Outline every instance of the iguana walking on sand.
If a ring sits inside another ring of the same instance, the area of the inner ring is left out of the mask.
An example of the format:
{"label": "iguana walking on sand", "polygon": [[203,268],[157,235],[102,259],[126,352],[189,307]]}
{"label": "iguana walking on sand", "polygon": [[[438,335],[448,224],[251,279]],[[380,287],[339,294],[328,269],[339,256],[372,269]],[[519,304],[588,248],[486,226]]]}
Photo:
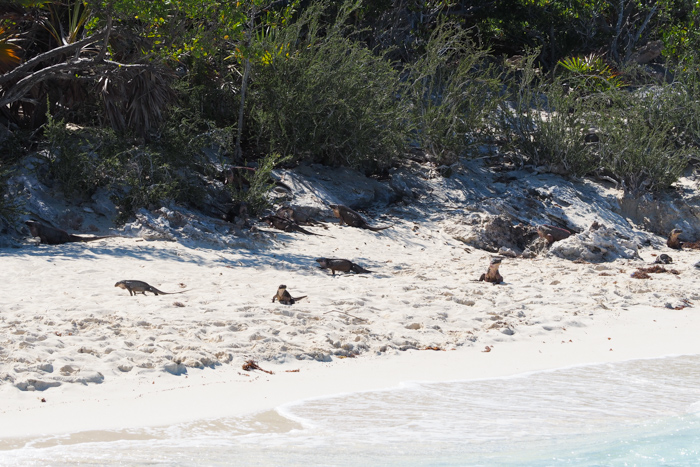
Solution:
{"label": "iguana walking on sand", "polygon": [[146,291],[154,293],[155,295],[176,294],[185,292],[187,291],[183,291],[171,293],[164,292],[159,290],[145,282],[137,280],[123,280],[116,283],[114,287],[119,287],[129,291],[131,297],[140,292],[144,295]]}
{"label": "iguana walking on sand", "polygon": [[277,300],[282,304],[288,305],[292,305],[297,301],[307,297],[308,296],[304,296],[298,297],[293,298],[286,288],[286,285],[279,285],[277,292],[272,298],[273,304]]}
{"label": "iguana walking on sand", "polygon": [[339,224],[341,225],[346,224],[352,227],[356,227],[374,231],[378,231],[390,228],[393,226],[377,227],[373,227],[368,224],[361,215],[347,206],[335,204],[331,204],[329,205],[333,212],[335,217],[339,218]]}
{"label": "iguana walking on sand", "polygon": [[318,258],[314,261],[318,262],[321,269],[331,269],[333,277],[336,271],[346,272],[347,273],[351,271],[358,274],[367,273],[371,273],[372,271],[367,270],[356,264],[350,261],[345,259],[327,258]]}

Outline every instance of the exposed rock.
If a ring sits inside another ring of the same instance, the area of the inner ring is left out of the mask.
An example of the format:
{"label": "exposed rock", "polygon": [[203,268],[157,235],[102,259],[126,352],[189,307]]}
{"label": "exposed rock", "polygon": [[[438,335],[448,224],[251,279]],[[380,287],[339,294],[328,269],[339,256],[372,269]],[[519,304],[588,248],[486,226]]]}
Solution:
{"label": "exposed rock", "polygon": [[673,261],[671,257],[669,255],[665,254],[660,254],[656,259],[654,263],[657,264],[671,264]]}
{"label": "exposed rock", "polygon": [[556,243],[550,248],[549,252],[554,255],[571,260],[581,259],[592,262],[611,261],[618,258],[632,259],[639,258],[637,249],[638,245],[632,240],[618,233],[615,229],[605,227],[601,227],[594,231],[585,231]]}
{"label": "exposed rock", "polygon": [[125,224],[123,230],[126,235],[138,236],[147,240],[158,240],[186,242],[192,240],[204,241],[214,245],[243,248],[254,248],[267,241],[264,237],[253,234],[244,234],[231,224],[208,217],[187,209],[175,206],[168,208],[164,207],[153,212],[143,209],[137,211],[135,221]]}
{"label": "exposed rock", "polygon": [[621,215],[643,228],[662,236],[666,237],[670,231],[676,228],[680,228],[688,238],[700,238],[700,212],[697,208],[700,203],[700,193],[695,189],[689,187],[678,192],[647,194],[637,197],[626,195],[619,199],[619,211]]}
{"label": "exposed rock", "polygon": [[537,232],[534,227],[522,224],[514,224],[506,215],[494,216],[482,216],[477,218],[481,220],[481,225],[473,227],[476,217],[468,215],[466,220],[467,228],[458,225],[446,228],[447,232],[455,238],[477,248],[496,253],[503,250],[507,256],[513,256],[508,251],[519,254],[537,238]]}
{"label": "exposed rock", "polygon": [[172,361],[167,363],[163,367],[164,371],[174,375],[179,375],[187,373],[187,367],[185,364]]}
{"label": "exposed rock", "polygon": [[333,168],[315,164],[301,165],[293,170],[274,170],[273,175],[292,189],[295,205],[315,208],[330,215],[328,204],[342,204],[354,209],[362,209],[367,208],[374,204],[389,204],[397,199],[396,193],[386,184],[366,177],[358,171],[344,167]]}

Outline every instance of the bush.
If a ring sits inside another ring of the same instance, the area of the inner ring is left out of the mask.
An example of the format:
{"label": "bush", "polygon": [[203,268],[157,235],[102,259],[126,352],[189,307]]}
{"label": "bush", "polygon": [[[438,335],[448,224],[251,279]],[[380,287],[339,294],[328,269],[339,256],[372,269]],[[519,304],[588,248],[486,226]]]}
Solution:
{"label": "bush", "polygon": [[262,47],[260,63],[255,66],[249,95],[252,121],[250,130],[262,151],[289,156],[296,162],[302,159],[333,166],[342,165],[370,171],[378,170],[390,164],[403,148],[406,122],[396,95],[399,74],[382,55],[376,55],[350,36],[345,25],[357,4],[345,3],[332,24],[322,25],[321,18],[328,5],[323,2],[318,2],[307,8],[296,22],[282,29],[274,29],[257,44]]}
{"label": "bush", "polygon": [[139,208],[162,204],[166,200],[194,202],[197,198],[198,194],[193,184],[180,170],[164,157],[164,153],[150,150],[146,148],[132,148],[119,153],[105,162],[110,168],[110,188],[115,194],[112,199],[122,209],[117,221],[122,223]]}
{"label": "bush", "polygon": [[558,71],[564,79],[568,87],[575,89],[579,92],[588,93],[606,91],[624,86],[622,80],[619,74],[613,71],[600,55],[592,53],[584,57],[569,57],[561,60],[557,63]]}
{"label": "bush", "polygon": [[[614,177],[622,182],[625,190],[634,193],[657,190],[667,188],[679,178],[688,163],[689,155],[687,146],[676,144],[677,127],[660,101],[653,97],[655,91],[653,87],[650,92],[639,92],[635,93],[619,92],[610,95],[613,104],[599,114],[600,140],[598,153],[601,167],[612,173]],[[659,95],[664,96],[672,89],[668,86],[658,88]]]}
{"label": "bush", "polygon": [[117,222],[124,222],[137,208],[159,204],[165,200],[196,202],[200,194],[191,176],[197,159],[192,156],[200,146],[194,143],[182,144],[177,152],[173,147],[171,152],[164,148],[132,147],[112,130],[93,128],[82,128],[68,129],[61,119],[57,121],[49,117],[44,133],[49,161],[49,177],[58,183],[66,198],[87,199],[93,195],[98,187],[103,187],[114,192],[113,201],[122,209]]}
{"label": "bush", "polygon": [[453,163],[459,156],[463,156],[471,143],[477,142],[488,131],[487,119],[497,107],[499,99],[500,83],[494,67],[487,63],[488,51],[474,47],[465,30],[446,23],[436,28],[426,45],[424,53],[413,63],[406,66],[404,73],[406,77],[400,93],[412,119],[412,128],[416,128],[414,142],[433,155],[438,163]]}
{"label": "bush", "polygon": [[658,96],[657,101],[660,110],[674,125],[679,144],[696,150],[700,148],[700,55],[696,52],[687,54],[681,62],[677,64],[674,71],[675,81],[671,86],[664,86],[662,95]]}
{"label": "bush", "polygon": [[[538,79],[533,66],[534,54],[526,63],[522,78],[501,107],[499,115],[499,125],[507,146],[522,162],[545,166],[560,173],[564,172],[579,176],[600,172],[615,178],[628,192],[637,193],[644,190],[659,190],[669,186],[678,179],[689,160],[687,144],[677,144],[679,133],[692,134],[686,127],[681,127],[681,118],[673,104],[678,94],[672,86],[657,86],[634,92],[613,86],[604,92],[593,92],[587,87],[570,88],[560,79],[549,82]],[[691,105],[690,99],[680,100]]]}
{"label": "bush", "polygon": [[577,92],[568,93],[562,81],[549,83],[540,79],[533,64],[537,54],[532,54],[523,61],[522,74],[516,83],[512,83],[506,99],[500,103],[498,127],[505,140],[506,150],[511,152],[522,164],[527,163],[546,166],[560,173],[564,172],[579,176],[587,173],[595,168],[595,159],[586,145],[585,136],[589,128],[586,116],[591,110],[587,101],[581,98],[581,94]]}
{"label": "bush", "polygon": [[52,181],[57,181],[62,192],[67,198],[86,199],[93,195],[98,186],[106,184],[107,178],[102,166],[102,156],[98,156],[98,151],[103,154],[110,152],[104,149],[118,143],[118,139],[112,130],[90,129],[85,129],[75,126],[71,128],[62,120],[56,120],[47,112],[47,121],[44,125],[44,137],[46,144],[46,153],[49,163],[49,170],[48,175]]}
{"label": "bush", "polygon": [[227,186],[231,194],[233,201],[245,203],[248,207],[250,214],[256,215],[261,213],[271,205],[268,199],[268,192],[276,185],[271,177],[271,173],[275,166],[289,159],[278,154],[270,154],[258,160],[257,168],[250,171],[246,170],[241,173],[247,183],[247,187],[240,183],[229,183]]}

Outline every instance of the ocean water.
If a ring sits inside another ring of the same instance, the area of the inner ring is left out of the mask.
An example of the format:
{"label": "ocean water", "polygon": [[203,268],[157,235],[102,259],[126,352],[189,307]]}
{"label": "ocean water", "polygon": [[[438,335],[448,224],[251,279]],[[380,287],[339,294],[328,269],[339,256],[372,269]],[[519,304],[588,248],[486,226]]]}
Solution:
{"label": "ocean water", "polygon": [[6,443],[0,451],[1,465],[153,465],[406,466],[508,465],[527,466],[571,465],[582,466],[610,465],[615,466],[679,466],[700,465],[700,356],[682,356],[592,365],[519,375],[505,378],[433,383],[407,383],[390,390],[345,394],[293,403],[265,412],[242,417],[197,422],[157,428],[109,432],[91,432]]}

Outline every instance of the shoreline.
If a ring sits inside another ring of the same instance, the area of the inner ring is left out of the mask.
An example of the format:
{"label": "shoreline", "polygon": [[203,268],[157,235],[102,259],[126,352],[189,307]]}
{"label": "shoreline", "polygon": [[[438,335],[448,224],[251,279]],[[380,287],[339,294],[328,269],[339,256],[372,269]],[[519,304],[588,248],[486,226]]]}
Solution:
{"label": "shoreline", "polygon": [[[365,356],[326,363],[312,362],[290,362],[282,364],[260,364],[264,369],[274,371],[274,376],[258,372],[251,376],[232,367],[199,370],[177,377],[170,375],[140,380],[114,381],[63,391],[24,392],[21,397],[9,397],[7,384],[0,391],[0,397],[14,402],[0,411],[0,450],[13,449],[19,444],[49,436],[135,429],[259,413],[306,400],[360,392],[389,389],[411,382],[445,382],[514,377],[536,372],[622,361],[700,354],[700,342],[694,342],[693,334],[700,324],[700,316],[693,316],[692,310],[661,310],[650,308],[625,310],[608,323],[559,332],[538,341],[517,341],[494,344],[491,352],[482,352],[480,348],[472,347],[451,351],[405,351],[395,355]],[[286,373],[290,369],[300,369],[295,373]],[[44,396],[46,403],[38,402]]]}
{"label": "shoreline", "polygon": [[[499,286],[477,280],[489,265],[491,253],[467,247],[450,232],[460,218],[416,222],[398,218],[392,229],[378,233],[329,223],[323,227],[323,236],[298,237],[284,232],[270,233],[267,245],[249,249],[224,247],[200,241],[180,242],[148,241],[137,238],[114,238],[82,244],[42,245],[0,250],[4,266],[0,275],[7,292],[0,296],[0,399],[0,450],[15,449],[51,438],[82,439],[86,436],[129,437],[129,430],[260,413],[288,404],[320,397],[393,388],[408,382],[445,382],[497,378],[582,365],[700,353],[700,314],[693,308],[699,300],[700,277],[694,251],[671,251],[658,242],[639,250],[640,257],[603,263],[575,262],[547,254],[530,259],[504,259],[499,269],[505,280]],[[345,257],[374,273],[332,275],[318,268],[317,257]],[[673,254],[673,271],[644,280],[631,277],[632,272],[653,262],[664,251]],[[113,284],[124,279],[142,280],[165,292],[187,291],[177,295],[131,295]],[[291,306],[270,302],[279,284],[286,284],[292,295],[309,297]],[[250,359],[273,374],[243,371],[242,365]]]}

